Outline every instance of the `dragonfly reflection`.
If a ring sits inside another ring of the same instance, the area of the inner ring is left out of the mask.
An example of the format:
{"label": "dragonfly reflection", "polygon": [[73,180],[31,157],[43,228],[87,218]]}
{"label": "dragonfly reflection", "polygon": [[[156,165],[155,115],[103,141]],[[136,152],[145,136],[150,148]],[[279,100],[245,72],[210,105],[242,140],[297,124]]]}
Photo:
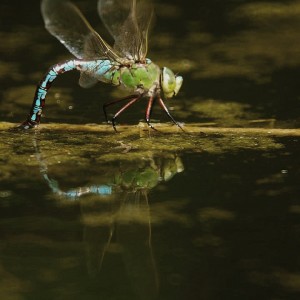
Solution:
{"label": "dragonfly reflection", "polygon": [[79,202],[81,209],[81,220],[84,225],[84,243],[86,251],[87,269],[89,274],[94,277],[104,268],[106,256],[112,253],[119,253],[123,259],[124,266],[134,290],[141,299],[155,299],[157,295],[159,282],[151,242],[151,218],[148,197],[148,192],[162,182],[170,180],[184,169],[181,158],[174,154],[163,154],[139,160],[129,160],[130,153],[126,153],[129,162],[123,161],[116,165],[99,166],[99,173],[108,175],[102,177],[101,182],[72,189],[65,190],[61,188],[59,182],[50,176],[46,160],[43,156],[38,139],[33,139],[41,174],[57,200],[69,203]]}

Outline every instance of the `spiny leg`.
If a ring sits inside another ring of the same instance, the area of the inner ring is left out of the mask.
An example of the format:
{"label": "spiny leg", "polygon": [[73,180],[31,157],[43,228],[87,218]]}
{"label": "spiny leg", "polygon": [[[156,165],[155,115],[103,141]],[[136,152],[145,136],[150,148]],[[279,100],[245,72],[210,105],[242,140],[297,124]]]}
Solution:
{"label": "spiny leg", "polygon": [[150,121],[151,114],[153,105],[156,99],[154,96],[151,96],[149,99],[146,111],[146,122],[150,128],[156,130],[151,124]]}
{"label": "spiny leg", "polygon": [[165,112],[169,117],[175,125],[177,125],[183,132],[184,130],[181,126],[173,117],[170,113],[168,109],[165,104],[161,98],[158,98],[159,103],[161,107],[162,107]]}
{"label": "spiny leg", "polygon": [[141,98],[141,95],[137,96],[131,100],[118,111],[115,114],[112,119],[112,124],[115,131],[116,133],[117,131],[115,125],[116,118],[124,111],[130,106],[135,103],[135,102]]}
{"label": "spiny leg", "polygon": [[107,107],[112,106],[121,102],[127,100],[133,99],[138,97],[138,95],[135,94],[131,95],[130,95],[116,100],[107,102],[103,104],[103,110],[107,124],[109,122],[107,116],[107,110],[106,112]]}

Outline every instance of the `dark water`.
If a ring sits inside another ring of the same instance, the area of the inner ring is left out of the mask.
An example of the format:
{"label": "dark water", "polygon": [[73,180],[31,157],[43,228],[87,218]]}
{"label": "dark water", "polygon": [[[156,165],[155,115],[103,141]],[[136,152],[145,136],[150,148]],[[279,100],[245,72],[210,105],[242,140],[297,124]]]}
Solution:
{"label": "dark water", "polygon": [[[213,1],[166,1],[157,4],[156,26],[152,30],[149,57],[162,66],[169,66],[184,77],[184,84],[179,95],[168,103],[175,118],[181,122],[213,127],[212,131],[200,128],[192,133],[150,133],[133,127],[116,134],[109,130],[58,126],[24,133],[13,131],[4,122],[22,122],[28,113],[36,84],[50,65],[70,57],[65,49],[44,30],[38,2],[2,1],[0,5],[0,82],[0,299],[269,299],[299,299],[300,287],[300,210],[299,195],[300,165],[299,129],[300,1]],[[48,96],[43,123],[60,123],[79,124],[104,122],[101,104],[122,94],[104,83],[86,91],[77,86],[78,74],[66,74],[57,79]],[[97,1],[76,1],[81,8],[103,36],[109,40],[107,32],[99,24],[95,9]],[[144,114],[145,103],[141,103],[120,117],[120,124],[137,124]],[[155,120],[167,121],[158,107],[153,113]],[[238,127],[255,129],[241,132]],[[231,126],[232,131],[221,130]]]}
{"label": "dark water", "polygon": [[[0,152],[8,155],[1,155],[1,294],[4,299],[85,299],[296,299],[299,295],[299,137],[283,137],[210,135],[201,137],[191,134],[187,136],[183,151],[173,147],[182,140],[182,133],[171,137],[163,133],[151,138],[135,135],[119,136],[82,132],[56,133],[49,130],[34,134],[1,133],[1,138],[5,141]],[[151,151],[151,144],[155,144],[155,149]],[[158,149],[162,143],[166,147]]]}

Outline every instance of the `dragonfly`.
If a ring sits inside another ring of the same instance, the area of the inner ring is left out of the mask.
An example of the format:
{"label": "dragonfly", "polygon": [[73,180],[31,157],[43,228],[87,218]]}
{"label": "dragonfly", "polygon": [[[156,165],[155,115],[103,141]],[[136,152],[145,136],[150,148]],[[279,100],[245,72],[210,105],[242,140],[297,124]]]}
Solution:
{"label": "dragonfly", "polygon": [[[46,29],[64,45],[75,58],[53,65],[48,71],[37,86],[31,109],[26,121],[20,126],[24,129],[34,128],[39,125],[45,103],[47,93],[55,79],[61,74],[75,70],[80,72],[79,86],[86,88],[90,87],[100,81],[115,86],[120,86],[127,90],[129,95],[120,99],[103,103],[103,109],[106,122],[111,124],[116,132],[116,119],[128,108],[142,98],[147,98],[147,104],[145,114],[145,120],[150,128],[155,129],[150,122],[153,105],[157,102],[173,123],[183,130],[181,126],[170,113],[164,101],[178,94],[183,82],[182,76],[175,75],[173,71],[166,67],[161,68],[146,57],[148,48],[148,34],[153,14],[153,6],[150,1],[142,0],[99,0],[97,7],[98,13],[102,21],[114,40],[114,45],[110,46],[91,26],[77,6],[67,0],[41,0],[41,10]],[[123,103],[120,109],[115,113],[109,122],[106,109],[118,103]]]}

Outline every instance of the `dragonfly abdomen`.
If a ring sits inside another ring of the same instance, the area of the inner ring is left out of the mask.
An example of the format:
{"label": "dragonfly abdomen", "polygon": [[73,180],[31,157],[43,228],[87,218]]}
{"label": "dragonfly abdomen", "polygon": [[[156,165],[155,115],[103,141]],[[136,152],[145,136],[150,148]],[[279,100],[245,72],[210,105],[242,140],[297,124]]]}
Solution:
{"label": "dragonfly abdomen", "polygon": [[65,62],[57,64],[51,67],[42,79],[37,87],[35,94],[33,103],[31,108],[30,113],[26,122],[24,122],[23,126],[28,128],[33,127],[39,124],[42,112],[42,108],[44,107],[47,93],[51,86],[53,81],[55,80],[57,76],[63,73],[77,69],[76,60],[70,60]]}
{"label": "dragonfly abdomen", "polygon": [[119,86],[120,82],[118,81],[113,81],[115,72],[119,69],[119,64],[111,61],[107,59],[102,59],[104,60],[80,61],[82,60],[75,61],[76,67],[77,65],[76,69],[84,73],[90,77],[91,77],[103,82],[112,83]]}

